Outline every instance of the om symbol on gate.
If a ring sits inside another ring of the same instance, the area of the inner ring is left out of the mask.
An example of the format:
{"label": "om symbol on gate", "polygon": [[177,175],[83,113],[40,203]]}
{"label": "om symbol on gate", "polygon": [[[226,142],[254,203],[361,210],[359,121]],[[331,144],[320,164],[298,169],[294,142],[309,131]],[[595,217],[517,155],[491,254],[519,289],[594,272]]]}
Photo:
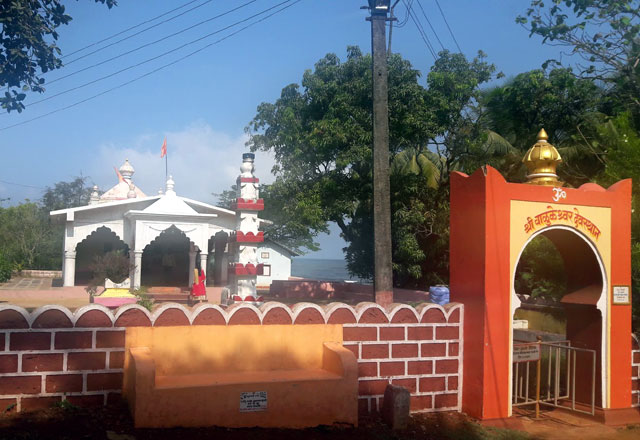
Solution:
{"label": "om symbol on gate", "polygon": [[561,199],[566,199],[567,194],[566,193],[562,188],[554,187],[553,190],[555,194],[553,197],[553,199],[556,203],[557,202]]}

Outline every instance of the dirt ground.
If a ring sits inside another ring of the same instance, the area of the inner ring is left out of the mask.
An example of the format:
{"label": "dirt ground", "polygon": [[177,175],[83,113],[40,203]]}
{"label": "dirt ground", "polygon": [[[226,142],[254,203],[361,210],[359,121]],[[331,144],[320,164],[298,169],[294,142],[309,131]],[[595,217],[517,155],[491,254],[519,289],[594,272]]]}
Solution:
{"label": "dirt ground", "polygon": [[443,413],[413,414],[406,430],[393,431],[377,417],[362,418],[358,428],[346,427],[321,427],[301,430],[289,429],[238,429],[216,428],[135,429],[127,407],[123,404],[97,408],[79,408],[72,405],[61,405],[45,410],[17,414],[9,407],[0,416],[0,440],[34,440],[38,439],[64,440],[68,439],[115,440],[174,440],[183,439],[196,440],[205,439],[228,440],[287,440],[294,439],[317,440],[329,439],[334,440],[407,440],[411,439],[488,440],[571,439],[582,440],[599,439],[630,440],[640,438],[640,425],[618,428],[608,427],[568,413],[545,412],[541,421],[537,421],[525,416],[509,419],[518,430],[484,426],[463,414],[449,412]]}
{"label": "dirt ground", "polygon": [[248,439],[275,440],[305,439],[312,440],[330,439],[334,440],[439,439],[464,440],[577,439],[609,439],[628,440],[640,438],[640,426],[621,428],[606,427],[578,419],[548,416],[541,422],[535,422],[524,417],[519,428],[529,432],[483,426],[462,414],[448,413],[413,414],[407,430],[393,431],[377,418],[361,419],[359,428],[343,427],[320,427],[306,430],[201,428],[197,429],[135,429],[127,408],[123,405],[89,409],[67,405],[34,412],[17,414],[5,411],[0,417],[0,440],[71,439],[114,440],[173,440],[182,439],[197,440],[201,439],[234,440]]}
{"label": "dirt ground", "polygon": [[159,440],[182,439],[197,440],[201,439],[234,440],[249,439],[273,440],[306,439],[311,440],[330,439],[334,440],[437,439],[527,439],[525,435],[509,430],[483,427],[459,414],[445,413],[413,416],[407,430],[393,432],[377,418],[362,419],[358,428],[344,427],[321,427],[303,430],[202,428],[198,429],[134,429],[126,406],[112,406],[103,408],[85,409],[68,406],[53,408],[36,412],[16,414],[6,413],[0,417],[0,440],[71,439],[114,440]]}

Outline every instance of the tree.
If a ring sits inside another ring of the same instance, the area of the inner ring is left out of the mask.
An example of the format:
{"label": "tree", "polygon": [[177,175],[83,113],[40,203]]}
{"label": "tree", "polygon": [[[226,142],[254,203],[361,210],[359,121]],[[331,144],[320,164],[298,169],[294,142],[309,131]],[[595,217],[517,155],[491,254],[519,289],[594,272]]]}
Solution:
{"label": "tree", "polygon": [[[9,112],[16,109],[20,113],[25,107],[23,103],[26,96],[25,91],[44,92],[45,79],[41,76],[46,72],[60,68],[63,64],[60,58],[62,52],[56,44],[59,35],[56,30],[59,26],[67,24],[73,19],[65,13],[65,7],[60,0],[11,0],[0,2],[0,62],[0,87],[7,89],[4,96],[0,96],[0,105]],[[110,8],[117,4],[116,0],[95,0],[95,2],[105,4]]]}
{"label": "tree", "polygon": [[8,261],[14,268],[45,269],[58,269],[61,265],[61,253],[64,230],[64,225],[52,223],[48,212],[54,210],[86,205],[88,201],[89,191],[85,184],[88,178],[84,177],[79,177],[69,182],[59,182],[48,188],[39,203],[34,203],[29,201],[7,208],[0,208],[0,251],[3,260]]}
{"label": "tree", "polygon": [[538,129],[544,128],[558,145],[571,140],[571,136],[576,133],[578,126],[585,122],[587,115],[597,112],[602,98],[602,90],[591,81],[576,78],[570,68],[560,68],[547,71],[538,69],[518,74],[501,86],[495,87],[482,94],[482,102],[490,122],[491,128],[500,134],[516,148],[521,151],[525,151],[535,143]]}
{"label": "tree", "polygon": [[529,295],[533,297],[544,296],[548,299],[560,300],[567,292],[567,280],[562,257],[551,241],[543,235],[537,235],[525,248],[520,258],[514,277],[514,290],[519,294]]}
{"label": "tree", "polygon": [[65,209],[80,206],[87,205],[91,194],[91,189],[87,184],[89,177],[79,176],[70,181],[62,181],[58,182],[52,187],[47,187],[44,194],[41,199],[41,206],[47,212],[61,209]]}
{"label": "tree", "polygon": [[563,166],[559,169],[562,179],[577,187],[602,171],[604,164],[600,158],[601,151],[593,149],[593,145],[585,145],[584,138],[590,137],[594,126],[604,120],[605,116],[601,111],[606,101],[603,96],[605,92],[590,80],[575,77],[571,69],[559,68],[546,71],[538,69],[518,74],[504,84],[486,91],[482,94],[481,101],[483,124],[500,135],[514,147],[515,157],[504,156],[498,166],[509,181],[525,181],[525,170],[520,162],[523,154],[535,143],[537,133],[541,127],[548,132],[553,143],[559,149],[564,161]]}
{"label": "tree", "polygon": [[3,243],[3,250],[16,265],[28,268],[34,268],[39,255],[39,250],[45,246],[51,235],[51,231],[46,216],[37,204],[28,202],[13,207],[5,208],[0,211],[0,242]]}
{"label": "tree", "polygon": [[[274,152],[276,163],[273,170],[277,177],[269,192],[273,206],[279,206],[293,235],[309,233],[311,239],[319,232],[326,231],[328,222],[335,222],[341,230],[341,235],[348,243],[345,253],[350,272],[363,277],[370,277],[373,269],[372,223],[371,110],[371,55],[365,55],[356,47],[348,47],[347,60],[343,63],[332,53],[316,63],[314,71],[309,70],[304,73],[301,85],[293,84],[285,87],[276,103],[263,103],[258,106],[257,114],[247,127],[250,149]],[[412,204],[408,199],[398,204],[393,197],[430,197],[426,192],[406,190],[405,185],[419,185],[434,186],[448,179],[447,173],[459,163],[459,154],[467,154],[469,145],[449,149],[447,141],[454,139],[471,116],[463,114],[477,94],[479,85],[491,79],[494,67],[485,62],[482,54],[472,61],[466,60],[464,56],[443,51],[427,79],[427,88],[419,84],[420,73],[397,53],[389,57],[390,148],[393,162],[396,156],[403,165],[396,165],[396,169],[406,168],[408,175],[392,172],[392,205],[399,207]],[[415,212],[408,215],[391,213],[396,269],[411,259],[411,269],[405,275],[418,276],[418,262],[428,258],[411,240],[402,241],[419,229],[429,229],[418,221]],[[425,170],[416,175],[411,171],[414,161]],[[434,157],[433,166],[425,163],[424,158]],[[428,215],[423,221],[430,225],[431,220]]]}
{"label": "tree", "polygon": [[[516,22],[523,24],[530,31],[530,36],[535,35],[542,37],[544,43],[571,48],[571,53],[582,59],[578,64],[578,73],[585,78],[601,81],[615,89],[620,104],[633,111],[636,116],[640,115],[640,0],[532,0],[525,16],[518,16]],[[549,62],[559,63],[556,59]]]}

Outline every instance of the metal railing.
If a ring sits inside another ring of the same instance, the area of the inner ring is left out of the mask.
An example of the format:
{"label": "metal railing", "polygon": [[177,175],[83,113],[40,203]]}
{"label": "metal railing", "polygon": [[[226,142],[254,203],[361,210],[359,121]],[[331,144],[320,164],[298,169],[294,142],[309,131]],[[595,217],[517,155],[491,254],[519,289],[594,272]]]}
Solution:
{"label": "metal railing", "polygon": [[[596,362],[596,354],[595,350],[572,347],[569,341],[557,341],[552,343],[548,342],[541,342],[520,344],[514,343],[514,351],[519,348],[539,345],[538,359],[522,361],[514,361],[513,366],[512,399],[512,406],[515,407],[536,404],[536,418],[539,413],[539,406],[544,405],[568,409],[577,412],[593,415],[595,414]],[[580,401],[576,406],[576,367],[579,361],[584,372],[584,363],[590,364],[591,398],[589,404]],[[592,358],[584,360],[584,356],[578,356],[580,352]],[[584,406],[587,406],[588,410],[583,410]]]}

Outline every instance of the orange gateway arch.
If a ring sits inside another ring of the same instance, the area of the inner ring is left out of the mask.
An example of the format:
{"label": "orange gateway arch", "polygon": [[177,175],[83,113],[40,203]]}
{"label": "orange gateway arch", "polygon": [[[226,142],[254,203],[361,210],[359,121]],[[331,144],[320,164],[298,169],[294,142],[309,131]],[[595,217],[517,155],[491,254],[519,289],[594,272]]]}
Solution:
{"label": "orange gateway arch", "polygon": [[496,169],[486,166],[469,176],[454,172],[451,177],[450,258],[450,278],[451,300],[465,304],[462,411],[481,419],[507,418],[512,412],[513,348],[513,313],[521,303],[513,285],[517,264],[526,245],[538,235],[544,235],[554,244],[562,258],[567,279],[567,293],[561,300],[567,319],[566,339],[570,345],[594,353],[594,361],[577,365],[575,375],[577,390],[572,394],[578,402],[592,396],[591,388],[585,393],[586,383],[593,387],[593,403],[606,418],[632,405],[631,398],[631,179],[623,180],[606,189],[590,182],[576,189],[563,187],[554,171],[561,158],[556,149],[548,142],[546,133],[542,129],[536,143],[526,154],[524,161],[529,170],[527,184],[508,183]]}

